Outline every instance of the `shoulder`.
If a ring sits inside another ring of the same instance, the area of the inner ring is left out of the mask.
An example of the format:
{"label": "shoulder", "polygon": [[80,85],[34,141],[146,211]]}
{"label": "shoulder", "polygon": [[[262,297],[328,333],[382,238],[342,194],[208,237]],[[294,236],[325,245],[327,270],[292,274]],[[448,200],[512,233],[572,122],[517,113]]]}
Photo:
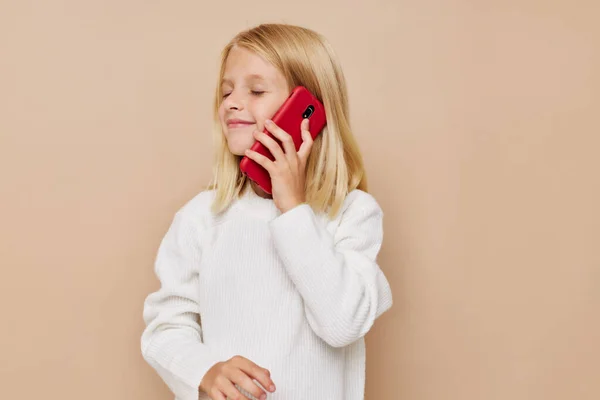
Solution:
{"label": "shoulder", "polygon": [[372,216],[383,217],[383,211],[374,196],[369,193],[358,189],[353,189],[346,197],[344,201],[340,215],[342,219],[349,218],[363,218]]}
{"label": "shoulder", "polygon": [[383,211],[379,204],[373,195],[359,189],[355,189],[348,194],[345,199],[341,210],[337,217],[333,227],[336,237],[340,240],[351,238],[354,239],[360,238],[365,243],[371,243],[380,244],[383,236]]}
{"label": "shoulder", "polygon": [[176,214],[185,221],[197,223],[206,222],[212,215],[211,207],[214,199],[216,191],[214,190],[203,190],[189,200],[178,210]]}

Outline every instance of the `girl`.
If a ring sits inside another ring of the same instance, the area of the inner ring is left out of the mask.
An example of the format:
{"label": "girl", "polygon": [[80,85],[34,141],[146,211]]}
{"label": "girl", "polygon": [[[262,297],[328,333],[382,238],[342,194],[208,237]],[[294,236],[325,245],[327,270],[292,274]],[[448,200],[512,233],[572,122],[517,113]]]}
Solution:
{"label": "girl", "polygon": [[[208,399],[356,400],[364,397],[365,363],[365,336],[376,319],[393,305],[390,288],[376,261],[382,240],[382,211],[373,197],[367,193],[362,159],[350,129],[345,80],[335,55],[324,38],[311,30],[289,25],[261,25],[237,35],[223,51],[215,103],[216,160],[212,185],[188,202],[177,213],[158,250],[155,267],[162,288],[146,297],[143,316],[146,324],[141,341],[143,357],[157,372],[179,400]],[[311,91],[326,107],[327,126],[313,142],[308,129],[308,119],[302,122],[303,144],[297,152],[289,135],[268,120],[287,98],[293,88],[300,85]],[[273,187],[271,197],[241,174],[238,163],[245,154],[269,171]],[[262,142],[274,154],[275,162],[249,150],[255,140]],[[262,132],[264,127],[282,142],[282,146]]]}

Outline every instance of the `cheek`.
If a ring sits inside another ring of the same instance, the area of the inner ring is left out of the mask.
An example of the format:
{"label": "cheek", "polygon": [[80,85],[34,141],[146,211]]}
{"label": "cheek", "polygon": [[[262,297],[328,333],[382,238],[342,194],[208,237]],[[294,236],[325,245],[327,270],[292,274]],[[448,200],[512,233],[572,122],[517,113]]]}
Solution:
{"label": "cheek", "polygon": [[225,112],[223,105],[221,105],[218,109],[218,115],[219,119],[221,122],[222,123],[224,122],[224,118]]}
{"label": "cheek", "polygon": [[272,118],[275,113],[279,108],[280,106],[279,102],[268,102],[270,103],[255,104],[252,110],[253,117],[257,124],[257,129],[261,132],[264,128],[264,123],[266,119]]}
{"label": "cheek", "polygon": [[225,111],[224,107],[220,106],[218,110],[218,116],[221,127],[222,130],[224,134],[227,134],[227,127],[225,121]]}
{"label": "cheek", "polygon": [[252,119],[256,124],[256,129],[261,131],[264,125],[264,121],[267,117],[263,116],[265,115],[263,108],[260,104],[255,104],[248,108],[248,110]]}

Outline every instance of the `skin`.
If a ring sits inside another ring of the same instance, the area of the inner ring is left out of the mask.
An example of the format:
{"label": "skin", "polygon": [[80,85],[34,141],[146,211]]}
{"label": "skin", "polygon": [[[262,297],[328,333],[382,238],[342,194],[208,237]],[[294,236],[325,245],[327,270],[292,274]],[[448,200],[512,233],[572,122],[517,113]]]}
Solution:
{"label": "skin", "polygon": [[[272,183],[272,197],[253,184],[252,186],[256,193],[263,197],[271,197],[280,211],[284,213],[305,202],[304,188],[306,163],[313,143],[306,118],[301,125],[303,144],[297,152],[290,135],[269,120],[290,95],[289,85],[281,71],[258,55],[244,48],[234,47],[227,58],[221,91],[223,98],[219,111],[219,119],[230,150],[234,155],[247,156],[269,171]],[[258,140],[264,144],[275,157],[274,161],[248,149]],[[264,128],[282,142],[282,147],[266,134],[262,132]],[[244,121],[240,124],[230,124],[232,118]]]}
{"label": "skin", "polygon": [[266,369],[259,366],[247,359],[238,355],[224,362],[220,362],[214,365],[205,375],[200,385],[199,389],[207,394],[214,400],[236,399],[237,400],[250,400],[239,392],[234,385],[237,385],[253,395],[257,399],[266,399],[266,392],[257,384],[253,380],[259,382],[261,386],[270,392],[274,392],[276,389],[274,384],[270,377],[270,372]]}

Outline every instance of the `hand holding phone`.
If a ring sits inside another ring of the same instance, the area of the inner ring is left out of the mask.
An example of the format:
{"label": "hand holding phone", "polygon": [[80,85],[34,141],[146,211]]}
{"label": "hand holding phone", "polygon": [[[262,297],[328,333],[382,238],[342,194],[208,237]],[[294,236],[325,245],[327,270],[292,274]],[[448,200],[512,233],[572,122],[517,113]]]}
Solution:
{"label": "hand holding phone", "polygon": [[[313,139],[314,140],[323,129],[326,123],[326,119],[324,107],[320,101],[309,91],[305,87],[299,86],[294,88],[288,98],[271,119],[277,126],[285,131],[292,137],[297,152],[302,144],[301,122],[306,118],[309,118],[309,130]],[[271,179],[268,171],[255,161],[245,156],[240,163],[240,169],[248,178],[257,183],[259,187],[267,193],[271,194],[272,190]],[[268,149],[261,142],[256,141],[250,149],[274,161],[274,157]],[[275,137],[265,128],[263,132],[270,136],[281,146],[281,142]]]}

